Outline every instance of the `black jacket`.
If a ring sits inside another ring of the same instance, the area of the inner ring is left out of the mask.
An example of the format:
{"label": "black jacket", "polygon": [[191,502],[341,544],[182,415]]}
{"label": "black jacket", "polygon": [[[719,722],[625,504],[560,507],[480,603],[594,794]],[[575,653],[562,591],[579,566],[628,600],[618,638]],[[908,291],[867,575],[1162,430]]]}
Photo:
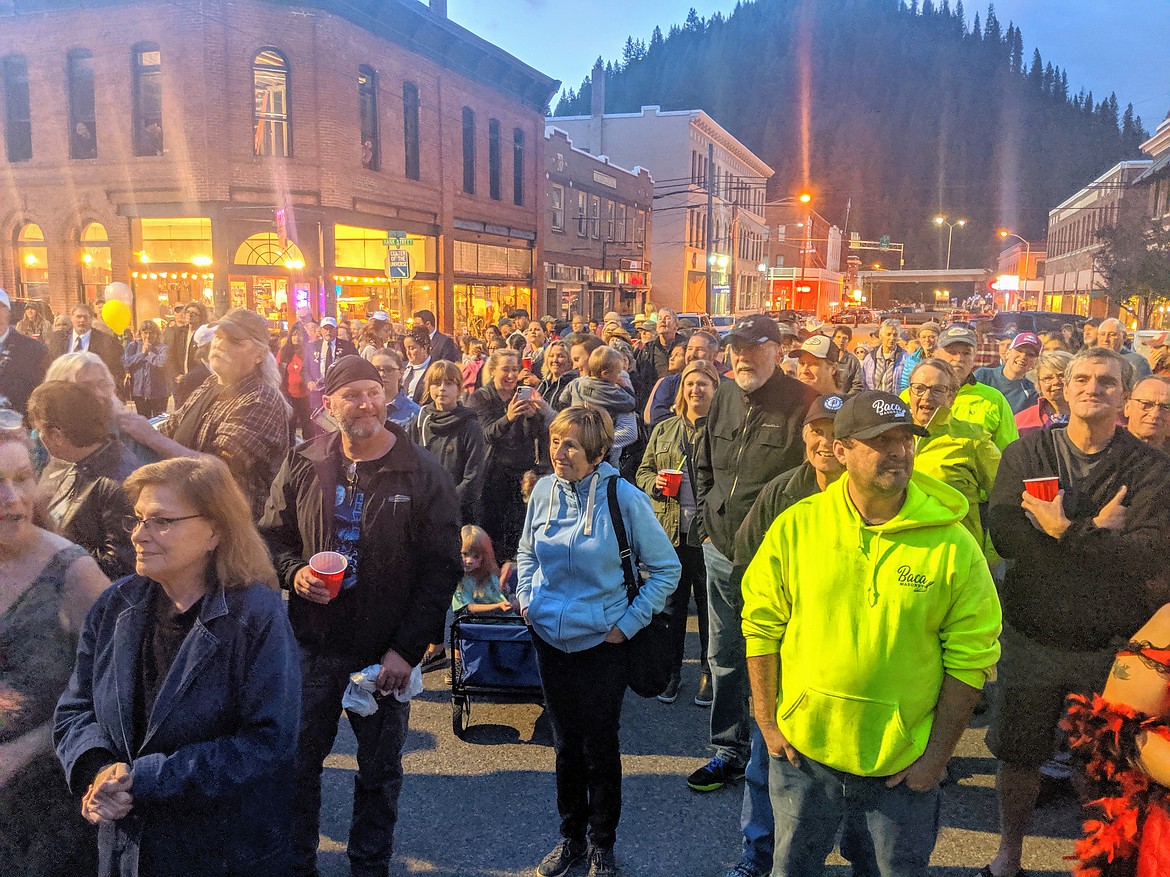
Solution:
{"label": "black jacket", "polygon": [[[110,371],[119,390],[123,387],[124,372],[123,362],[124,351],[122,343],[115,337],[95,327],[91,329],[89,345],[89,351],[100,357]],[[53,359],[71,351],[72,329],[63,329],[53,333],[48,342],[49,353]]]}
{"label": "black jacket", "polygon": [[26,412],[28,399],[32,392],[44,379],[50,360],[48,348],[41,341],[27,337],[19,332],[14,327],[10,327],[7,337],[0,346],[0,397],[6,397],[14,409],[22,413]]}
{"label": "black jacket", "polygon": [[760,389],[746,395],[734,381],[722,382],[716,391],[697,450],[696,483],[699,511],[688,533],[688,542],[699,545],[705,535],[725,557],[732,558],[735,534],[761,490],[775,476],[799,465],[805,456],[801,435],[803,420],[817,394],[809,387],[784,374],[778,367]]}
{"label": "black jacket", "polygon": [[48,499],[48,511],[58,533],[81,546],[93,556],[107,577],[112,581],[135,572],[135,552],[123,525],[123,518],[133,512],[128,498],[121,488],[122,481],[141,465],[137,457],[116,438],[110,438],[103,446],[75,465],[61,464],[48,468],[42,478],[41,491]]}
{"label": "black jacket", "polygon": [[381,467],[366,500],[363,514],[358,583],[327,604],[314,604],[300,597],[291,586],[296,572],[317,552],[333,548],[335,494],[341,450],[341,433],[322,434],[289,452],[275,480],[259,529],[268,542],[282,586],[289,590],[289,615],[297,640],[309,650],[352,656],[355,670],[379,661],[391,647],[412,666],[419,663],[429,643],[441,641],[446,612],[462,573],[458,501],[452,478],[429,452],[414,445],[400,427],[387,424],[398,440]]}
{"label": "black jacket", "polygon": [[479,522],[481,493],[485,470],[485,443],[482,428],[476,418],[475,412],[461,404],[451,411],[441,411],[428,402],[411,422],[408,432],[413,441],[432,453],[454,479],[460,503],[462,524],[475,524]]}
{"label": "black jacket", "polygon": [[639,405],[639,409],[643,407],[657,381],[669,373],[669,365],[670,351],[677,345],[686,345],[687,339],[685,335],[678,333],[672,341],[664,345],[660,336],[656,336],[636,352],[636,369],[632,376]]}
{"label": "black jacket", "polygon": [[436,332],[432,338],[430,352],[432,361],[444,360],[449,361],[457,365],[461,365],[462,358],[453,338],[440,332]]}
{"label": "black jacket", "polygon": [[547,468],[549,457],[549,437],[546,423],[541,414],[509,421],[506,416],[508,403],[501,399],[495,385],[489,384],[476,390],[466,401],[467,406],[474,411],[483,430],[486,444],[488,468],[497,476],[502,469],[509,477],[536,468]]}
{"label": "black jacket", "polygon": [[[198,348],[194,340],[194,333],[200,327],[188,324],[181,326],[176,324],[167,328],[164,334],[164,341],[168,349],[168,370],[171,376],[176,380],[194,367],[197,362],[196,354]],[[186,361],[186,370],[184,366],[184,350],[187,354]]]}
{"label": "black jacket", "polygon": [[741,572],[747,568],[762,543],[767,531],[782,512],[801,500],[821,492],[816,477],[816,471],[807,460],[799,466],[782,473],[771,480],[762,490],[736,533],[734,545],[733,568]]}
{"label": "black jacket", "polygon": [[566,391],[570,384],[579,376],[579,372],[571,369],[555,379],[546,376],[541,382],[537,389],[539,394],[557,413],[570,405]]}
{"label": "black jacket", "polygon": [[[1170,483],[1170,459],[1119,427],[1101,462],[1085,482],[1074,484],[1060,465],[1054,439],[1063,429],[1043,430],[1025,435],[1005,448],[989,502],[988,527],[997,553],[1011,561],[1000,593],[1005,622],[1031,638],[1048,645],[1071,650],[1097,650],[1132,637],[1162,601],[1154,597],[1148,584],[1165,576],[1165,559],[1170,550],[1170,507],[1165,498],[1166,485]],[[1036,529],[1026,518],[1021,503],[1024,478],[1059,476],[1064,493],[1064,510],[1072,524],[1059,541]],[[1092,520],[1125,484],[1126,527],[1120,532],[1097,528]]]}

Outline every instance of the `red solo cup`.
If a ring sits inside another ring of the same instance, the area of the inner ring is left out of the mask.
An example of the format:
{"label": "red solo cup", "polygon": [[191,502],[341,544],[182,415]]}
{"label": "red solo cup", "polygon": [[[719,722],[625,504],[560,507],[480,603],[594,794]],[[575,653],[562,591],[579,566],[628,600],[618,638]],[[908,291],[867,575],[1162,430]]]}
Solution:
{"label": "red solo cup", "polygon": [[1055,499],[1060,487],[1058,477],[1051,476],[1040,478],[1024,479],[1025,490],[1030,495],[1043,501],[1050,502]]}
{"label": "red solo cup", "polygon": [[659,471],[666,479],[666,484],[662,491],[663,496],[673,497],[677,496],[681,487],[682,471],[678,469],[664,469]]}
{"label": "red solo cup", "polygon": [[331,551],[326,551],[315,554],[310,558],[309,567],[313,575],[324,583],[329,592],[330,599],[335,598],[339,593],[346,569],[348,565],[348,560],[344,555]]}
{"label": "red solo cup", "polygon": [[523,357],[522,362],[523,368],[526,370],[531,371],[533,366],[534,361],[532,357]]}

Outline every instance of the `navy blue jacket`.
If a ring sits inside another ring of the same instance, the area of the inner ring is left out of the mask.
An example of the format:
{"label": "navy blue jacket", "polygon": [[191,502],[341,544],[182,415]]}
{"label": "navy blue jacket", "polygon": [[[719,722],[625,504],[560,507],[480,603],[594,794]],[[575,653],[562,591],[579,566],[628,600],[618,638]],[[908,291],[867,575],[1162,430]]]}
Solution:
{"label": "navy blue jacket", "polygon": [[117,581],[98,600],[89,613],[79,641],[75,670],[55,714],[54,741],[72,791],[80,797],[91,778],[77,768],[87,752],[104,750],[131,766],[133,809],[127,817],[99,831],[100,877],[172,874],[180,863],[184,873],[218,877],[286,874],[300,705],[300,677],[297,647],[279,593],[259,585],[209,593],[160,690],[138,749],[134,749],[133,712],[140,650],[155,582],[136,574]]}

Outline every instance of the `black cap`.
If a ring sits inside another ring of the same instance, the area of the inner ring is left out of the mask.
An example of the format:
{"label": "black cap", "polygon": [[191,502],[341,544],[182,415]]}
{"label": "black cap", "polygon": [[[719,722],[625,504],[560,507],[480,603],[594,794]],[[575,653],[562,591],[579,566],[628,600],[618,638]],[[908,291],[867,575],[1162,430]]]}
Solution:
{"label": "black cap", "polygon": [[896,427],[907,427],[913,434],[923,437],[928,435],[927,429],[914,424],[908,405],[891,393],[870,390],[858,393],[844,402],[835,419],[835,436],[839,439],[850,438],[865,439],[874,437]]}
{"label": "black cap", "polygon": [[737,341],[743,343],[761,343],[767,341],[782,343],[783,337],[776,321],[766,315],[754,314],[743,317],[737,321],[726,337],[725,342],[730,343]]}
{"label": "black cap", "polygon": [[342,387],[350,383],[361,380],[369,380],[382,384],[381,375],[371,363],[360,356],[351,354],[338,358],[330,368],[323,384],[322,391],[323,395],[332,395]]}
{"label": "black cap", "polygon": [[846,400],[844,396],[837,394],[828,394],[816,397],[804,419],[804,426],[816,420],[827,419],[835,421],[838,412]]}

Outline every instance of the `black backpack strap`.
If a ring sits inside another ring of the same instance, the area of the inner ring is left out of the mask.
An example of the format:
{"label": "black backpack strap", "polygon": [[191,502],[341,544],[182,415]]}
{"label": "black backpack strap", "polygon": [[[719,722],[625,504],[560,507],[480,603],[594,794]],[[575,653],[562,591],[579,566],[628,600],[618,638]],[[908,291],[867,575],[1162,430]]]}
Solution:
{"label": "black backpack strap", "polygon": [[618,477],[611,477],[607,483],[607,495],[609,510],[620,552],[625,586],[627,591],[628,602],[632,603],[639,590],[633,564],[633,554],[629,544],[626,530],[617,495]]}

